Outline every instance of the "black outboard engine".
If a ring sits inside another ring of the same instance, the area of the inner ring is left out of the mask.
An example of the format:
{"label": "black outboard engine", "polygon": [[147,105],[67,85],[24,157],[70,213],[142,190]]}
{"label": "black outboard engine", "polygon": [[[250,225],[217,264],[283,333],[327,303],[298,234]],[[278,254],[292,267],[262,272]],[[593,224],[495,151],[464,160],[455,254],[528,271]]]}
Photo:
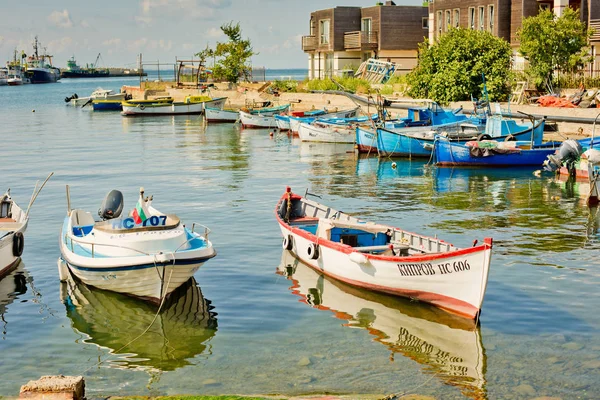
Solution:
{"label": "black outboard engine", "polygon": [[565,140],[558,149],[555,154],[549,155],[547,159],[543,165],[546,171],[554,172],[561,168],[561,166],[571,164],[576,161],[580,157],[583,152],[582,146],[578,141],[570,139],[571,140]]}
{"label": "black outboard engine", "polygon": [[64,99],[66,103],[69,103],[71,100],[79,98],[78,97],[78,95],[76,93],[71,96],[67,97],[64,98],[66,99]]}
{"label": "black outboard engine", "polygon": [[123,208],[123,195],[121,191],[115,190],[111,190],[105,197],[99,210],[98,214],[103,220],[107,220],[117,218],[121,215]]}

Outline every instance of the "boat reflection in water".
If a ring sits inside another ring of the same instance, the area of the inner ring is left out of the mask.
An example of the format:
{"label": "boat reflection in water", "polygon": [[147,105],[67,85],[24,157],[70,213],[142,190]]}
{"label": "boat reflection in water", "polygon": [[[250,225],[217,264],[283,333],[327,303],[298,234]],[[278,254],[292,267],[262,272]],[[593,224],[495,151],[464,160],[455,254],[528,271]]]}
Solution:
{"label": "boat reflection in water", "polygon": [[27,285],[32,281],[27,272],[22,261],[19,261],[13,270],[0,278],[0,326],[2,330],[2,334],[1,338],[4,339],[8,332],[9,319],[7,317],[9,306],[20,297],[27,292]]}
{"label": "boat reflection in water", "polygon": [[486,383],[484,375],[486,368],[486,360],[479,329],[472,320],[458,317],[428,305],[355,288],[336,281],[330,280],[296,259],[289,251],[284,251],[277,273],[286,277],[293,282],[290,290],[304,302],[314,308],[331,311],[336,318],[349,321],[345,326],[365,329],[392,352],[391,358],[397,353],[410,358],[425,367],[424,371],[434,375],[446,384],[458,387],[465,396],[476,399],[486,398]]}
{"label": "boat reflection in water", "polygon": [[94,288],[69,278],[66,282],[61,283],[60,294],[75,332],[89,336],[83,341],[110,349],[111,356],[104,362],[111,367],[145,370],[151,372],[172,371],[190,364],[190,359],[207,351],[209,341],[217,331],[216,313],[212,311],[211,301],[204,298],[193,277],[171,294],[154,321],[158,307],[131,297]]}

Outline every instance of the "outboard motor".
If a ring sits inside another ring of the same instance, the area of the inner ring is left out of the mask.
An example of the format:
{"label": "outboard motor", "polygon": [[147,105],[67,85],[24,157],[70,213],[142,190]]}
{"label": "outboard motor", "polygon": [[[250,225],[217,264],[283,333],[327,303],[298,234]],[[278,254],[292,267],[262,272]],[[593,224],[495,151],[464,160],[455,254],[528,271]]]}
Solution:
{"label": "outboard motor", "polygon": [[66,103],[69,103],[71,100],[79,98],[78,97],[78,95],[76,93],[71,96],[67,97],[64,98],[66,99],[64,99]]}
{"label": "outboard motor", "polygon": [[111,190],[105,197],[102,203],[101,207],[98,212],[99,216],[104,220],[109,220],[114,218],[118,218],[121,214],[123,209],[123,195],[121,191],[115,190]]}
{"label": "outboard motor", "polygon": [[578,141],[570,139],[571,140],[565,140],[558,149],[555,154],[549,155],[546,161],[544,161],[544,170],[548,171],[553,172],[557,171],[562,165],[566,165],[575,162],[581,155],[583,151],[581,144]]}

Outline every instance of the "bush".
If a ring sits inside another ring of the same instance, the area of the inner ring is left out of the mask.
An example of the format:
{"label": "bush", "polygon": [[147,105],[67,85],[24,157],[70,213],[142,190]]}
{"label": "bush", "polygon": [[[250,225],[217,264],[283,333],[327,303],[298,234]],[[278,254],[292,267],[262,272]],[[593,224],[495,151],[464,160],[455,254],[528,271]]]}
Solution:
{"label": "bush", "polygon": [[305,84],[306,90],[311,91],[341,90],[353,93],[368,93],[371,91],[371,87],[370,83],[363,79],[352,77],[345,77],[343,78],[336,78],[335,82],[331,79],[328,78],[324,79],[316,79],[308,81]]}
{"label": "bush", "polygon": [[294,92],[294,93],[298,91],[298,85],[299,85],[298,81],[292,80],[275,80],[271,85],[272,88],[277,90],[281,92]]}
{"label": "bush", "polygon": [[430,47],[427,39],[419,45],[418,65],[407,75],[407,81],[410,86],[408,94],[416,98],[429,98],[443,104],[455,101],[469,100],[472,96],[481,99],[484,89],[483,75],[485,77],[488,94],[491,101],[499,101],[506,100],[510,91],[508,83],[511,60],[511,49],[508,42],[485,31],[456,28],[442,35],[436,43]]}

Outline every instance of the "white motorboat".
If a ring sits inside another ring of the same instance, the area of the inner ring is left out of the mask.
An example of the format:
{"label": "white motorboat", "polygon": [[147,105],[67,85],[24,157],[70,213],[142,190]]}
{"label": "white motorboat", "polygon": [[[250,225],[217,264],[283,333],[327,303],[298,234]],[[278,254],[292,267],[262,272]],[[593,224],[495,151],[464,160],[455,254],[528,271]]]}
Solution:
{"label": "white motorboat", "polygon": [[[123,196],[120,191],[112,190],[106,197],[99,212],[100,220],[96,221],[90,212],[79,209],[69,209],[63,224],[60,240],[61,256],[58,261],[60,280],[65,281],[70,273],[86,284],[103,289],[127,294],[159,303],[178,287],[188,280],[200,267],[204,262],[217,255],[207,236],[210,230],[202,225],[196,223],[184,225],[176,215],[163,213],[152,207],[152,197],[144,199],[144,191],[141,187],[138,201],[134,209],[122,218]],[[199,227],[204,229],[203,234],[195,232]]]}
{"label": "white motorboat", "polygon": [[118,100],[125,101],[127,94],[125,93],[115,93],[113,90],[98,88],[89,96],[85,97],[80,97],[76,94],[65,98],[65,102],[70,105],[77,106],[84,106],[90,103],[94,100]]}

